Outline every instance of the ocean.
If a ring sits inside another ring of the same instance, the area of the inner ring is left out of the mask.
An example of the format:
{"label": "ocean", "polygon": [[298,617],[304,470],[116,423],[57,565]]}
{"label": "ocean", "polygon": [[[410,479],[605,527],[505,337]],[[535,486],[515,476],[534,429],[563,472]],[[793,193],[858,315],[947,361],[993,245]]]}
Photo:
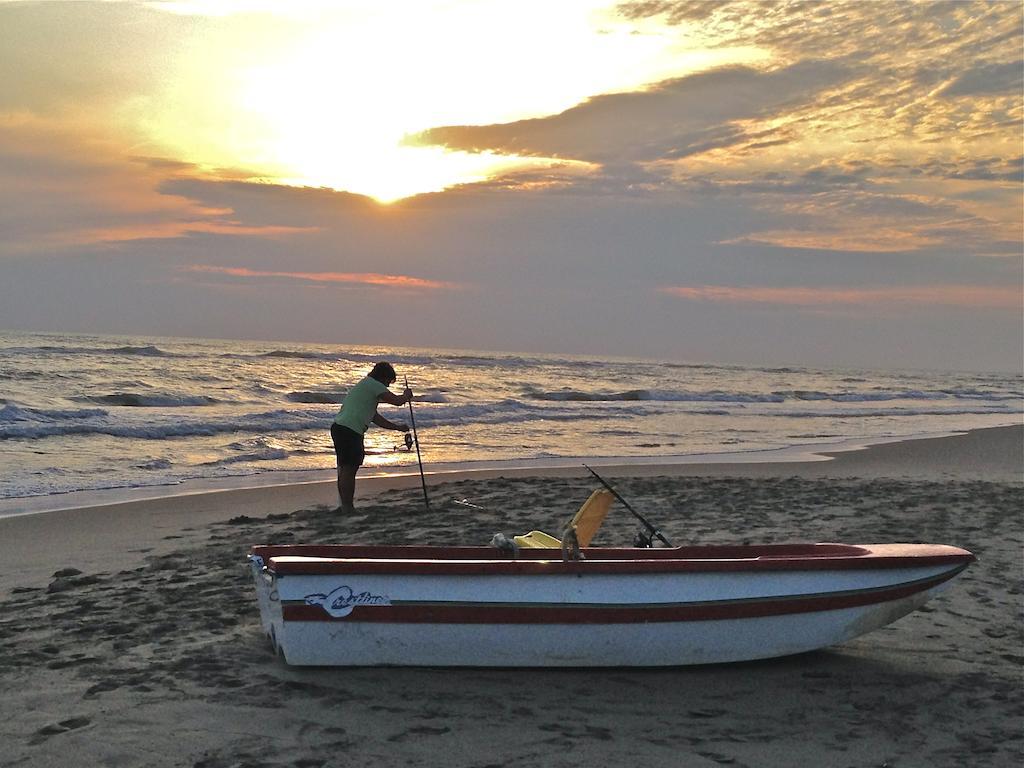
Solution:
{"label": "ocean", "polygon": [[[270,342],[3,332],[0,343],[0,499],[20,499],[109,489],[173,488],[193,480],[234,485],[270,473],[284,483],[307,472],[333,470],[335,462],[328,429],[346,390],[382,358],[394,363],[399,376],[396,392],[406,376],[416,395],[413,407],[425,467],[572,464],[585,460],[670,461],[724,455],[768,460],[789,450],[859,441],[864,443],[1021,423],[1024,412],[1024,382],[1020,374],[739,366],[680,361]],[[416,470],[416,452],[405,450],[400,433],[370,428],[365,474]],[[381,406],[385,417],[409,422],[409,409]]]}

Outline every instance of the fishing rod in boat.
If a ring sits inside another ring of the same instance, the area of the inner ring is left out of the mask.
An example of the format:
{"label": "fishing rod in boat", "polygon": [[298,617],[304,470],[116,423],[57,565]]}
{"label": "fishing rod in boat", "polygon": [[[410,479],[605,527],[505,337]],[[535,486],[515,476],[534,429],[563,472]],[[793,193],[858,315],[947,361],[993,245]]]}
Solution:
{"label": "fishing rod in boat", "polygon": [[608,483],[596,472],[592,468],[585,464],[582,465],[633,514],[640,522],[646,530],[646,535],[642,533],[637,534],[641,546],[646,547],[651,547],[653,543],[653,539],[656,538],[669,548],[673,546],[665,536],[643,516],[639,513]]}
{"label": "fishing rod in boat", "polygon": [[[425,479],[418,438],[412,404],[411,398],[408,403],[412,430],[412,441],[416,447],[417,458],[419,467],[426,511],[430,511],[429,501]],[[408,380],[406,375],[405,380],[405,388],[409,390]],[[409,436],[406,432],[406,444],[409,445]]]}

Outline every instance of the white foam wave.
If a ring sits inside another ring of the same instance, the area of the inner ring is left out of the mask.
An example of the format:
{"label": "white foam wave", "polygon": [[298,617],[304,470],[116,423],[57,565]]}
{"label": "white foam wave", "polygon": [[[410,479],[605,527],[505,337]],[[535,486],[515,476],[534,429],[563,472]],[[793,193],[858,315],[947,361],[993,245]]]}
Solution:
{"label": "white foam wave", "polygon": [[6,403],[0,410],[0,430],[6,424],[23,424],[48,423],[72,420],[85,420],[106,416],[108,412],[101,409],[41,409],[21,406],[11,403]]}
{"label": "white foam wave", "polygon": [[205,436],[237,432],[263,433],[280,432],[292,432],[323,428],[330,423],[333,411],[302,411],[278,410],[207,419],[182,418],[157,420],[149,419],[142,423],[133,423],[111,418],[107,411],[96,409],[84,409],[73,411],[23,409],[8,405],[0,410],[0,439],[29,439],[59,436],[96,434],[127,438],[156,439]]}

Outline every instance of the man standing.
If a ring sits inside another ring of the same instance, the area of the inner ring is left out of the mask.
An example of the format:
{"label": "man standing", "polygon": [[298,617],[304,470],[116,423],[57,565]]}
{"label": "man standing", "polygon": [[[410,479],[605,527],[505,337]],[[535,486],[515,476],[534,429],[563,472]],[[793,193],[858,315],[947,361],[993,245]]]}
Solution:
{"label": "man standing", "polygon": [[401,422],[392,422],[377,413],[377,405],[382,402],[398,406],[404,405],[412,400],[413,394],[407,387],[400,396],[391,392],[388,387],[396,381],[396,372],[389,362],[377,362],[368,376],[359,382],[347,393],[342,405],[331,426],[331,434],[337,458],[338,488],[341,503],[340,510],[344,512],[354,512],[354,495],[356,474],[364,459],[364,435],[371,422],[383,428],[404,432],[409,432],[409,426]]}

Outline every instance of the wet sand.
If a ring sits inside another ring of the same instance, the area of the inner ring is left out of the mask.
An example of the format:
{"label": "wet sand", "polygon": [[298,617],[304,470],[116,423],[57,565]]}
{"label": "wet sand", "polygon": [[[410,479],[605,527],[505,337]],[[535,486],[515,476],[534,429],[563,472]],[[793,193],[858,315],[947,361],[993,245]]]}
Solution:
{"label": "wet sand", "polygon": [[[347,519],[337,515],[329,483],[200,495],[0,520],[0,766],[432,766],[576,765],[897,766],[1017,765],[1024,749],[1022,594],[1022,429],[1017,427],[877,446],[816,463],[607,468],[620,492],[677,543],[840,541],[851,543],[922,541],[963,546],[980,557],[943,596],[889,627],[827,650],[774,661],[676,669],[551,670],[319,669],[285,667],[263,638],[244,554],[252,543],[486,543],[495,532],[517,533],[536,528],[556,532],[596,485],[578,470],[495,477],[431,479],[432,511],[425,513],[418,478],[360,485],[360,511]],[[617,504],[594,545],[628,544],[637,526]],[[450,502],[465,498],[485,509],[474,510]]]}

